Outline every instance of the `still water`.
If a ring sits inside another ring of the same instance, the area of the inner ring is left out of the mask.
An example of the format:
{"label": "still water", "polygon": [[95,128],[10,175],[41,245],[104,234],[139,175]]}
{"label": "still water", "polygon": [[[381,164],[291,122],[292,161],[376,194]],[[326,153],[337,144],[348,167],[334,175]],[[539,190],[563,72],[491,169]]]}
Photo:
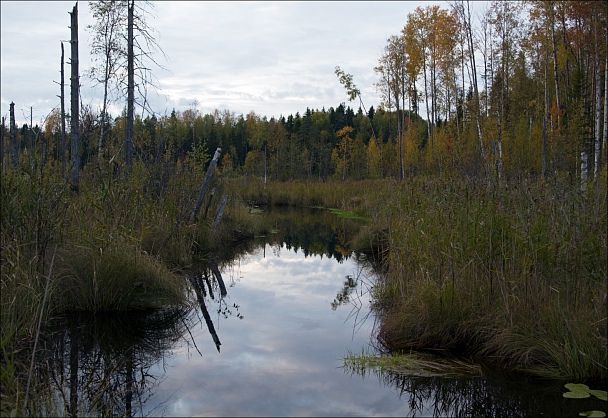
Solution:
{"label": "still water", "polygon": [[361,257],[347,250],[348,237],[362,225],[355,221],[341,220],[325,213],[300,212],[295,214],[273,213],[277,220],[271,235],[258,238],[232,260],[202,270],[191,276],[194,309],[133,314],[69,317],[62,324],[62,330],[48,340],[49,380],[53,382],[59,411],[84,415],[183,416],[574,416],[583,411],[606,408],[602,401],[563,399],[563,382],[541,382],[519,377],[498,376],[488,370],[481,378],[426,378],[394,375],[372,371],[363,375],[342,368],[342,359],[348,352],[373,352],[375,318],[369,308],[369,290],[374,281],[373,271]]}
{"label": "still water", "polygon": [[[334,259],[313,255],[305,256],[304,252],[268,244],[222,271],[228,290],[226,298],[210,300],[209,295],[205,300],[221,344],[219,353],[204,320],[190,329],[192,337],[173,349],[168,361],[151,369],[152,374],[168,371],[165,379],[147,405],[151,408],[163,402],[162,409],[166,415],[189,416],[282,415],[367,415],[395,413],[403,409],[402,403],[379,385],[377,381],[353,379],[339,368],[346,349],[360,352],[369,341],[373,320],[364,321],[350,303],[336,304],[336,295],[342,293],[349,276],[360,277],[360,267],[350,258],[339,263]],[[352,278],[346,288],[360,290]],[[357,301],[367,304],[367,296],[358,295]]]}

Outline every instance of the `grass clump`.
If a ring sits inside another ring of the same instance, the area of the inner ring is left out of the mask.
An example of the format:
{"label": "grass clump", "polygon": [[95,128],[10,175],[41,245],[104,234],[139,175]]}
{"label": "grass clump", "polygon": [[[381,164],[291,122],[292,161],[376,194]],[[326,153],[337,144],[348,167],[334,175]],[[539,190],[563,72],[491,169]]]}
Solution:
{"label": "grass clump", "polygon": [[184,302],[185,280],[181,276],[171,271],[162,263],[152,256],[132,249],[125,243],[116,243],[104,250],[100,248],[96,251],[92,248],[76,246],[64,249],[58,256],[58,271],[55,281],[54,304],[67,310],[97,311],[150,309],[179,304]]}

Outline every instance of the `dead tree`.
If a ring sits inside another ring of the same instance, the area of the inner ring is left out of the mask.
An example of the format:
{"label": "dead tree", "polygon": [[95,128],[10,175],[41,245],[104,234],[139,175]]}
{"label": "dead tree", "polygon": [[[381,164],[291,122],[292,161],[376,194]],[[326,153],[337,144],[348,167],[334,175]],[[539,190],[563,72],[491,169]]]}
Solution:
{"label": "dead tree", "polygon": [[61,89],[60,93],[61,119],[61,152],[62,174],[63,175],[65,174],[66,166],[66,129],[65,106],[65,94],[64,90],[65,86],[64,79],[64,46],[62,41],[61,44],[61,71],[60,69],[61,77],[60,85]]}
{"label": "dead tree", "polygon": [[224,211],[227,203],[228,197],[227,195],[223,195],[221,199],[219,208],[216,216],[214,219],[212,226],[215,227],[218,225],[221,220]]}
{"label": "dead tree", "polygon": [[4,149],[5,129],[5,119],[6,118],[2,117],[2,128],[0,132],[0,170],[4,170],[5,167],[4,162]]}
{"label": "dead tree", "polygon": [[9,135],[10,139],[10,146],[11,164],[14,169],[18,166],[19,154],[19,147],[17,141],[17,136],[15,120],[14,107],[14,102],[11,102],[10,105],[10,128],[9,126],[10,131]]}
{"label": "dead tree", "polygon": [[71,170],[72,190],[78,192],[79,188],[79,170],[80,166],[79,149],[79,68],[78,45],[78,3],[76,3],[71,14],[71,75],[71,151],[70,160]]}
{"label": "dead tree", "polygon": [[103,152],[104,135],[106,128],[107,108],[110,97],[110,89],[114,89],[120,78],[119,72],[122,58],[126,54],[121,28],[126,7],[124,2],[103,0],[90,3],[90,8],[96,22],[88,27],[92,34],[91,53],[95,58],[95,64],[90,70],[89,75],[94,82],[103,86],[103,98],[100,119],[100,133],[97,147],[98,165],[101,161]]}
{"label": "dead tree", "polygon": [[133,136],[134,114],[134,93],[135,89],[134,76],[134,33],[133,29],[134,19],[134,0],[129,0],[128,5],[128,23],[127,40],[128,44],[127,61],[128,72],[127,101],[127,114],[126,121],[125,144],[125,160],[128,175],[130,175],[133,162]]}
{"label": "dead tree", "polygon": [[192,224],[196,219],[196,217],[201,208],[206,191],[215,170],[216,165],[218,160],[221,153],[221,147],[218,147],[209,165],[196,201],[192,211],[190,215],[189,220]]}

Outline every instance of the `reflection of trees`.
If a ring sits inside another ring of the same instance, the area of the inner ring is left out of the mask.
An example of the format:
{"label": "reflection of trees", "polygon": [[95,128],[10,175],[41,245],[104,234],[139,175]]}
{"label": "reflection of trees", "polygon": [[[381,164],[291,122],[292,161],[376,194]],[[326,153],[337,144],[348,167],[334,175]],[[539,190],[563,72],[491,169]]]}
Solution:
{"label": "reflection of trees", "polygon": [[273,207],[269,215],[276,219],[277,232],[269,236],[267,243],[271,245],[276,244],[284,244],[286,248],[295,252],[302,251],[306,257],[313,255],[319,255],[334,259],[339,262],[349,258],[353,254],[349,248],[350,240],[361,226],[360,222],[347,219],[341,219],[326,211],[315,209],[306,210],[302,209],[292,210],[277,208]]}
{"label": "reflection of trees", "polygon": [[344,284],[343,289],[337,293],[336,297],[331,304],[332,310],[336,310],[338,306],[345,304],[350,302],[350,296],[353,291],[357,288],[358,284],[358,280],[351,275],[347,275]]}
{"label": "reflection of trees", "polygon": [[[98,314],[74,313],[48,326],[45,351],[41,354],[39,371],[51,385],[53,393],[57,400],[57,414],[70,416],[83,415],[122,416],[140,415],[159,382],[160,376],[153,376],[150,371],[192,327],[204,319],[218,352],[221,344],[212,316],[217,312],[217,320],[234,316],[243,318],[236,303],[227,305],[227,288],[221,273],[225,266],[267,244],[278,250],[283,246],[296,252],[303,251],[305,256],[316,255],[326,256],[340,262],[352,256],[359,257],[349,250],[349,240],[361,225],[356,221],[340,219],[329,213],[320,210],[284,212],[273,211],[271,215],[276,221],[277,233],[270,234],[264,242],[248,240],[218,248],[213,261],[199,259],[191,268],[189,279],[192,286],[191,300],[197,309],[189,307],[148,312],[102,313]],[[360,277],[348,276],[332,307],[347,303],[351,292],[361,284]]]}
{"label": "reflection of trees", "polygon": [[[190,275],[189,278],[196,296],[196,300],[208,329],[218,352],[220,351],[221,343],[212,320],[207,306],[213,301],[216,301],[214,293],[219,293],[217,313],[222,315],[225,319],[233,314],[232,310],[228,307],[224,298],[227,294],[227,290],[219,268],[215,261],[210,261],[201,273]],[[236,316],[240,319],[244,318],[238,311],[239,306],[234,303],[232,307],[236,309]],[[243,251],[251,247],[243,247]]]}
{"label": "reflection of trees", "polygon": [[464,416],[487,417],[558,416],[578,416],[581,411],[605,408],[599,400],[585,399],[586,403],[574,403],[562,398],[563,382],[554,382],[550,383],[523,376],[511,377],[488,372],[482,377],[453,378],[421,377],[410,376],[388,371],[368,370],[362,371],[351,369],[349,372],[367,375],[371,373],[375,374],[383,384],[396,389],[407,402],[410,416],[442,416],[459,417]]}
{"label": "reflection of trees", "polygon": [[185,332],[187,311],[184,307],[150,312],[106,313],[95,314],[75,313],[50,326],[42,361],[41,371],[47,374],[59,403],[57,412],[61,415],[75,416],[80,415],[131,416],[140,411],[156,384],[158,377],[149,374],[150,367],[156,364]]}

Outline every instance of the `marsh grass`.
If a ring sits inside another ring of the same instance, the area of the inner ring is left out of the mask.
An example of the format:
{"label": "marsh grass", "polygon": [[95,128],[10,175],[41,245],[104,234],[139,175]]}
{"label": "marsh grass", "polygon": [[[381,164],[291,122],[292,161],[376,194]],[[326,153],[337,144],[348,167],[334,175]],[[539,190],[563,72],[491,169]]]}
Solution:
{"label": "marsh grass", "polygon": [[171,271],[163,264],[152,256],[129,248],[129,244],[118,242],[103,250],[76,246],[64,249],[58,256],[57,274],[55,278],[54,304],[64,310],[88,311],[131,310],[158,308],[184,303],[185,281],[181,276]]}
{"label": "marsh grass", "polygon": [[[82,172],[80,194],[70,193],[60,173],[48,166],[6,171],[1,177],[1,273],[2,413],[20,410],[26,383],[15,370],[26,369],[40,311],[45,319],[66,310],[142,309],[180,303],[186,281],[179,277],[180,271],[197,260],[206,260],[215,250],[229,248],[254,236],[270,234],[276,226],[268,218],[251,213],[251,207],[268,205],[333,208],[346,215],[365,218],[351,242],[353,246],[374,257],[381,272],[373,290],[374,307],[382,318],[377,337],[388,349],[407,352],[411,349],[440,348],[546,377],[606,378],[607,241],[606,168],[588,188],[585,196],[579,195],[579,185],[557,178],[547,181],[522,179],[489,187],[472,179],[415,177],[402,180],[267,182],[254,178],[216,179],[214,196],[208,196],[196,224],[184,223],[205,173],[174,168],[159,177],[137,162],[129,179],[89,167]],[[58,249],[50,284],[49,303],[41,310],[50,257],[47,250],[56,245]],[[222,193],[230,198],[221,224],[215,229],[210,226]]]}
{"label": "marsh grass", "polygon": [[376,288],[375,301],[383,319],[378,336],[386,346],[395,350],[415,348],[443,348],[458,351],[512,368],[547,377],[606,378],[606,192],[600,180],[587,198],[582,198],[575,187],[557,183],[532,182],[489,189],[461,182],[447,183],[420,180],[398,193],[389,204],[394,215],[390,220],[389,253],[385,260],[387,275]]}
{"label": "marsh grass", "polygon": [[606,172],[604,168],[582,197],[578,185],[558,176],[549,180],[517,179],[490,186],[474,179],[417,177],[398,181],[269,182],[264,190],[262,182],[235,180],[230,188],[248,204],[274,204],[331,208],[368,219],[352,241],[354,247],[381,260],[379,280],[374,287],[374,306],[382,318],[377,338],[390,350],[442,348],[515,370],[550,378],[607,378],[606,332],[607,290],[607,241]]}
{"label": "marsh grass", "polygon": [[[31,402],[43,381],[32,380],[26,407],[22,405],[31,374],[27,372],[34,346],[40,333],[36,326],[40,318],[44,322],[65,311],[140,310],[187,303],[186,282],[179,272],[191,262],[195,240],[205,236],[208,226],[204,219],[192,226],[183,226],[183,215],[190,208],[204,173],[181,171],[159,181],[140,163],[136,163],[130,178],[115,176],[111,170],[100,170],[89,165],[82,171],[80,193],[70,191],[58,167],[29,165],[3,172],[0,183],[0,211],[1,216],[0,245],[1,289],[0,293],[2,372],[0,381],[2,397],[1,415],[39,415]],[[56,264],[50,277],[47,303],[43,304],[51,257],[47,249],[57,246]],[[209,199],[207,205],[213,212],[215,202]]]}
{"label": "marsh grass", "polygon": [[338,181],[302,181],[268,182],[265,189],[262,179],[255,178],[227,180],[227,187],[233,194],[234,199],[243,202],[246,206],[263,205],[304,207],[318,207],[331,208],[345,213],[349,212],[355,216],[367,217],[374,213],[378,213],[378,210],[384,202],[375,198],[385,193],[389,193],[386,187],[395,183],[390,180],[374,180],[342,182]]}
{"label": "marsh grass", "polygon": [[436,355],[417,353],[396,353],[381,355],[375,355],[362,353],[358,354],[349,351],[343,359],[342,368],[358,374],[364,375],[370,370],[378,370],[401,375],[431,377],[470,377],[481,376],[482,372],[481,367],[475,364],[454,358],[444,357]]}

